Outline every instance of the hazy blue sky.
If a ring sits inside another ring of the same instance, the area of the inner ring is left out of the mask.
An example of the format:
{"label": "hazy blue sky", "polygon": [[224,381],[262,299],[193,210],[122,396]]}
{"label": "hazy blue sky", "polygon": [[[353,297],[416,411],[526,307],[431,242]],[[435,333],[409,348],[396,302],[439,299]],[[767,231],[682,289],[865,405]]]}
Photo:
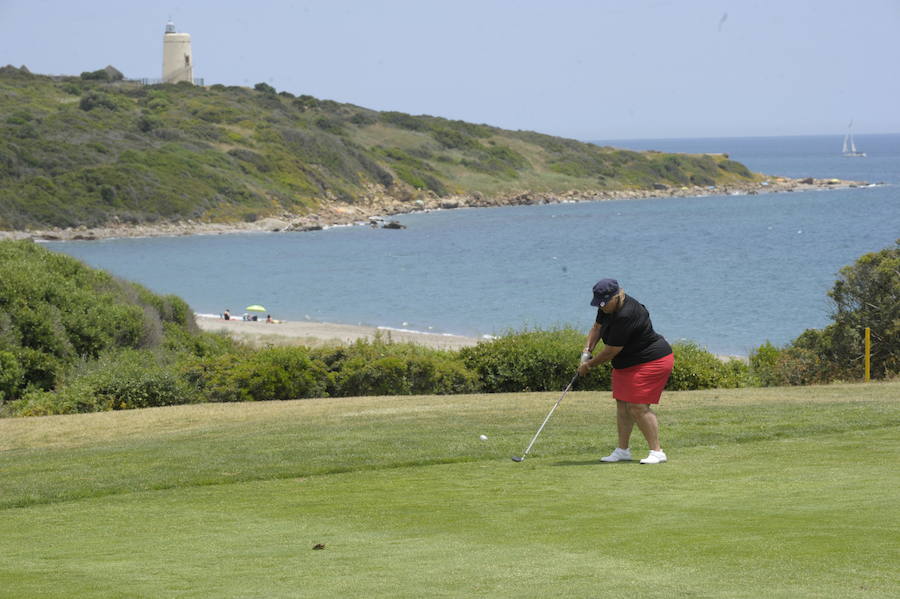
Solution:
{"label": "hazy blue sky", "polygon": [[111,64],[133,78],[160,78],[163,30],[170,15],[178,30],[192,34],[195,75],[211,83],[251,86],[263,80],[278,89],[384,110],[434,115],[514,129],[527,129],[582,139],[841,134],[853,118],[855,133],[900,133],[900,0],[655,0],[295,0],[168,0],[0,0],[0,64],[26,65],[37,74],[76,74]]}

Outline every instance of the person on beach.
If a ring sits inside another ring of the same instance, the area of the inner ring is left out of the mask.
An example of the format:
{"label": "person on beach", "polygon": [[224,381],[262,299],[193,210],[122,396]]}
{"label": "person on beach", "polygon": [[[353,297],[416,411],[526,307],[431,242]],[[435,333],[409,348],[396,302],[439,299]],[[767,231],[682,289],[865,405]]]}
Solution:
{"label": "person on beach", "polygon": [[230,310],[228,309],[226,309],[223,314],[223,319],[225,320],[229,320],[231,319]]}
{"label": "person on beach", "polygon": [[[596,319],[588,335],[578,372],[580,376],[586,375],[593,366],[608,361],[612,361],[612,396],[616,400],[618,445],[610,455],[600,458],[604,462],[628,461],[632,459],[629,443],[634,424],[636,424],[648,443],[650,452],[647,458],[640,460],[640,464],[659,464],[668,460],[660,445],[658,420],[650,405],[659,403],[661,394],[670,376],[674,363],[672,348],[663,336],[655,332],[647,308],[633,297],[627,295],[615,279],[603,279],[594,284],[591,305],[598,308]],[[604,348],[594,357],[593,350],[602,338]]]}
{"label": "person on beach", "polygon": [[272,319],[271,315],[267,315],[266,323],[274,323],[273,319]]}

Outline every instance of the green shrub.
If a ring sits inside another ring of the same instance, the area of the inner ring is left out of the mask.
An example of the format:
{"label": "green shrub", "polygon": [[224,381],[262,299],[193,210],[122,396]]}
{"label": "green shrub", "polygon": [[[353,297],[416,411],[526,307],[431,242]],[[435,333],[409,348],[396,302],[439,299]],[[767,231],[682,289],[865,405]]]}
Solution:
{"label": "green shrub", "polygon": [[306,348],[298,347],[275,347],[252,352],[232,353],[198,360],[187,366],[185,372],[187,380],[196,385],[206,400],[216,402],[287,400],[326,396],[330,377],[321,362],[311,359]]}
{"label": "green shrub", "polygon": [[23,379],[25,373],[16,356],[12,352],[0,350],[0,404],[3,404],[6,400],[15,398],[19,389],[22,387]]}
{"label": "green shrub", "polygon": [[149,133],[156,129],[158,129],[162,126],[162,122],[160,119],[149,114],[142,114],[137,121],[137,128],[142,132]]}
{"label": "green shrub", "polygon": [[749,357],[749,364],[751,376],[756,383],[762,386],[775,386],[779,384],[780,378],[778,370],[779,361],[781,356],[781,351],[769,342],[767,342],[752,352]]}
{"label": "green shrub", "polygon": [[412,394],[456,394],[473,393],[480,390],[480,385],[476,375],[472,372],[455,356],[446,356],[439,353],[427,356],[421,356],[410,360],[407,366],[407,374]]}
{"label": "green shrub", "polygon": [[[483,390],[489,392],[545,391],[563,389],[572,378],[579,364],[581,350],[587,335],[570,328],[546,331],[528,331],[508,334],[495,340],[482,342],[475,346],[463,348],[459,353],[465,365],[478,374]],[[578,389],[610,389],[611,366],[607,363],[594,367],[586,378],[577,382]]]}
{"label": "green shrub", "polygon": [[406,129],[416,131],[426,130],[429,127],[421,117],[417,117],[404,113],[392,111],[386,111],[379,114],[379,119],[384,123]]}
{"label": "green shrub", "polygon": [[342,396],[432,394],[454,394],[475,392],[478,388],[477,377],[457,361],[439,354],[434,355],[391,355],[371,360],[360,356],[343,361],[339,370],[334,377],[334,395]]}
{"label": "green shrub", "polygon": [[110,73],[104,69],[100,69],[95,71],[89,72],[82,72],[79,77],[83,80],[106,81],[110,81],[111,79]]}
{"label": "green shrub", "polygon": [[352,345],[313,349],[311,354],[326,366],[331,374],[331,385],[328,393],[333,396],[347,396],[397,394],[446,394],[475,392],[480,388],[476,374],[467,369],[455,352],[438,350],[407,343],[395,343],[379,335],[373,340],[359,340]]}
{"label": "green shrub", "polygon": [[80,108],[85,111],[90,111],[96,108],[103,108],[114,111],[118,110],[119,106],[112,97],[102,92],[94,90],[90,90],[82,96],[79,105]]}
{"label": "green shrub", "polygon": [[161,346],[165,340],[164,325],[170,325],[168,334],[178,333],[188,337],[196,331],[193,314],[185,302],[174,296],[157,296],[141,286],[119,280],[104,272],[89,268],[73,258],[52,252],[32,242],[0,242],[0,349],[14,355],[22,373],[14,387],[5,387],[6,398],[16,398],[27,386],[42,391],[56,388],[69,368],[79,360],[90,360],[117,348],[148,348]]}
{"label": "green shrub", "polygon": [[395,356],[389,356],[371,361],[361,358],[357,358],[344,362],[341,369],[336,378],[335,386],[340,396],[393,395],[403,395],[412,393],[406,377],[407,363],[403,358]]}
{"label": "green shrub", "polygon": [[163,323],[164,335],[163,348],[172,354],[182,356],[186,359],[199,358],[209,358],[237,351],[239,343],[225,333],[199,332],[192,332],[173,323]]}
{"label": "green shrub", "polygon": [[312,96],[304,94],[299,96],[291,102],[296,108],[302,112],[315,109],[319,107],[319,100]]}
{"label": "green shrub", "polygon": [[706,350],[693,343],[677,343],[672,345],[674,356],[674,367],[666,388],[674,391],[719,388],[733,388],[747,385],[749,381],[748,375],[749,371],[748,367],[739,360],[732,360],[725,362]]}
{"label": "green shrub", "polygon": [[82,363],[75,376],[57,391],[31,391],[12,405],[15,413],[21,416],[34,416],[143,408],[191,403],[197,399],[197,393],[152,351],[122,350],[105,354],[95,361]]}
{"label": "green shrub", "polygon": [[50,354],[28,347],[20,347],[13,352],[23,372],[18,390],[14,389],[11,397],[16,398],[23,389],[31,388],[45,390],[53,389],[62,378],[68,367],[67,362]]}
{"label": "green shrub", "polygon": [[833,379],[827,363],[820,354],[815,351],[798,347],[788,347],[780,354],[776,368],[775,385],[805,385],[827,383]]}
{"label": "green shrub", "polygon": [[348,120],[353,124],[361,127],[371,125],[377,122],[377,120],[375,116],[362,112],[357,112]]}
{"label": "green shrub", "polygon": [[315,125],[322,130],[335,135],[340,135],[344,133],[344,127],[342,122],[339,119],[322,116],[315,120]]}
{"label": "green shrub", "polygon": [[275,96],[276,92],[275,88],[265,82],[261,82],[254,85],[254,89],[265,94],[269,94]]}

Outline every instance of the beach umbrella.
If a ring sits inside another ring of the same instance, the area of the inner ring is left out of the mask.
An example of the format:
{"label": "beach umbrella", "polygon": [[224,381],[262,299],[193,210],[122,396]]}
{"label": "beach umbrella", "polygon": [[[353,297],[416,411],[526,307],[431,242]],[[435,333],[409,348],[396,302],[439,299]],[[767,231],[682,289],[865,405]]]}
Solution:
{"label": "beach umbrella", "polygon": [[245,309],[246,311],[265,312],[267,311],[266,308],[260,305],[256,304],[248,306]]}

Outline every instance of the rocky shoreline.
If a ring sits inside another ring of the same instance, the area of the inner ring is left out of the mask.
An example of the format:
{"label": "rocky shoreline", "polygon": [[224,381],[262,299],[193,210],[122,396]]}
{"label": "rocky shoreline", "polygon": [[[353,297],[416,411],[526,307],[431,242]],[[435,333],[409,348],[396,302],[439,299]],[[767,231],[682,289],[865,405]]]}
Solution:
{"label": "rocky shoreline", "polygon": [[0,231],[0,239],[29,239],[40,241],[97,240],[130,237],[153,237],[199,235],[214,235],[251,232],[297,232],[319,230],[333,226],[364,225],[385,228],[404,228],[386,218],[392,215],[433,210],[598,201],[671,197],[691,197],[717,195],[754,195],[762,193],[799,192],[869,186],[864,182],[814,178],[796,179],[774,177],[763,181],[721,186],[672,187],[660,184],[649,190],[624,190],[589,192],[575,190],[562,193],[533,192],[515,193],[489,198],[479,194],[438,197],[431,194],[418,199],[398,199],[379,187],[373,187],[368,195],[355,205],[324,206],[319,213],[307,215],[284,214],[251,222],[231,223],[208,223],[192,221],[135,225],[117,223],[95,228],[79,227],[75,228],[17,231]]}

